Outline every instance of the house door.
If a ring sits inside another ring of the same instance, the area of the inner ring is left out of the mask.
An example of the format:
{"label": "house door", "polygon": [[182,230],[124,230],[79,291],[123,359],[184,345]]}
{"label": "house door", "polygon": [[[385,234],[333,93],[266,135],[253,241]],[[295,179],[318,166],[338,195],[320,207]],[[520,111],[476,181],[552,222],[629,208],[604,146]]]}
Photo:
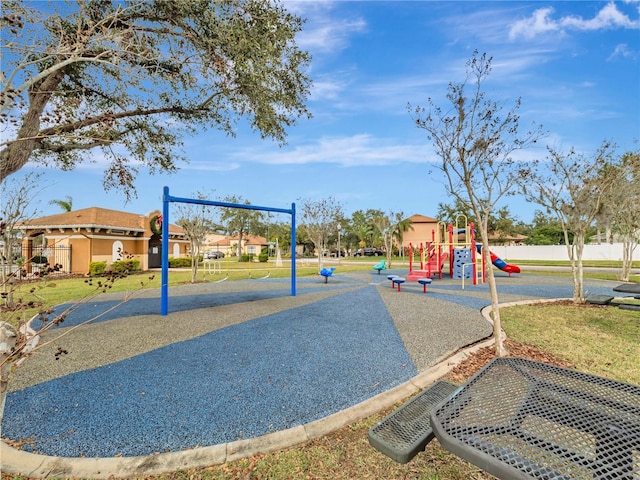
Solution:
{"label": "house door", "polygon": [[148,257],[148,264],[149,268],[160,268],[162,264],[162,246],[161,235],[157,234],[153,234],[149,240]]}

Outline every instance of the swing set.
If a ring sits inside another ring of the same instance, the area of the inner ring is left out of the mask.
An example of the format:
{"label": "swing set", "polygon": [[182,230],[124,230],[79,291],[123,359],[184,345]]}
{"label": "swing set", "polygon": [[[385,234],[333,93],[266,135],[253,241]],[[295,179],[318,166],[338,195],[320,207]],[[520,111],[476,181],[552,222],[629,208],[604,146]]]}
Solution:
{"label": "swing set", "polygon": [[[166,316],[168,313],[168,279],[169,257],[168,253],[169,247],[168,241],[169,237],[169,207],[170,203],[181,203],[243,209],[283,213],[291,215],[291,244],[295,246],[296,242],[295,203],[292,203],[290,209],[259,206],[247,204],[237,204],[225,202],[179,197],[174,197],[169,194],[169,187],[165,186],[163,190],[163,211],[162,234],[162,261],[161,268],[162,272],[161,281],[161,315]],[[296,253],[294,247],[291,254],[291,296],[296,296]]]}

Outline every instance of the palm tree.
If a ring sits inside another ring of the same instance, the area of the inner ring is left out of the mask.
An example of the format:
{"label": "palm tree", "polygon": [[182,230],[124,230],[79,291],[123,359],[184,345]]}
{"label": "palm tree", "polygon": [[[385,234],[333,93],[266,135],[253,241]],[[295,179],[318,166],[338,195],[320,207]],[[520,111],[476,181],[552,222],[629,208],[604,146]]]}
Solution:
{"label": "palm tree", "polygon": [[66,196],[66,200],[53,200],[49,201],[50,206],[51,205],[56,205],[60,207],[64,212],[68,212],[72,211],[72,197],[70,196]]}
{"label": "palm tree", "polygon": [[404,233],[410,230],[414,230],[413,223],[410,218],[404,218],[404,212],[399,212],[395,214],[396,225],[395,223],[393,234],[394,238],[398,241],[398,245],[400,246],[400,252],[402,256],[404,256],[403,243],[403,239]]}

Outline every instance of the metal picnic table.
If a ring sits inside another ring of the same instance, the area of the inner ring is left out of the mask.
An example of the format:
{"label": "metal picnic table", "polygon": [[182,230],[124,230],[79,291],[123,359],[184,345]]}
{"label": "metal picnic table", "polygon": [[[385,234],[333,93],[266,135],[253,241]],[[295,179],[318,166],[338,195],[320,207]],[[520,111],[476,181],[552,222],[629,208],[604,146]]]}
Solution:
{"label": "metal picnic table", "polygon": [[626,283],[617,286],[612,289],[616,292],[631,293],[636,295],[640,295],[640,284],[636,283]]}
{"label": "metal picnic table", "polygon": [[465,459],[491,474],[503,479],[640,479],[640,387],[521,358],[496,358],[431,412],[430,423],[434,434],[444,448]]}

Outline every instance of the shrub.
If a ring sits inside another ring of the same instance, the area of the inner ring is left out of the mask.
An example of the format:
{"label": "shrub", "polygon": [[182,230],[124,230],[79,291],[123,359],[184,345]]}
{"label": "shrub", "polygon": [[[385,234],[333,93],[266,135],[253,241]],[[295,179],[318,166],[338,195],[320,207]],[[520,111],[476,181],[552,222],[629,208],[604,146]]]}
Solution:
{"label": "shrub", "polygon": [[89,271],[90,275],[101,275],[105,273],[107,265],[107,262],[103,261],[98,261],[94,262],[91,262],[89,266]]}
{"label": "shrub", "polygon": [[189,257],[184,257],[182,258],[169,258],[169,268],[187,268],[191,267],[191,258]]}
{"label": "shrub", "polygon": [[258,257],[259,262],[263,262],[263,263],[268,261],[268,257],[269,258],[267,253],[261,253]]}
{"label": "shrub", "polygon": [[37,255],[32,257],[31,262],[35,264],[44,264],[48,263],[48,258],[45,256],[39,255]]}
{"label": "shrub", "polygon": [[138,271],[140,262],[136,258],[131,260],[124,260],[113,262],[112,267],[113,271],[117,273],[121,273]]}
{"label": "shrub", "polygon": [[242,262],[249,262],[253,261],[254,255],[255,254],[242,254],[241,259]]}

